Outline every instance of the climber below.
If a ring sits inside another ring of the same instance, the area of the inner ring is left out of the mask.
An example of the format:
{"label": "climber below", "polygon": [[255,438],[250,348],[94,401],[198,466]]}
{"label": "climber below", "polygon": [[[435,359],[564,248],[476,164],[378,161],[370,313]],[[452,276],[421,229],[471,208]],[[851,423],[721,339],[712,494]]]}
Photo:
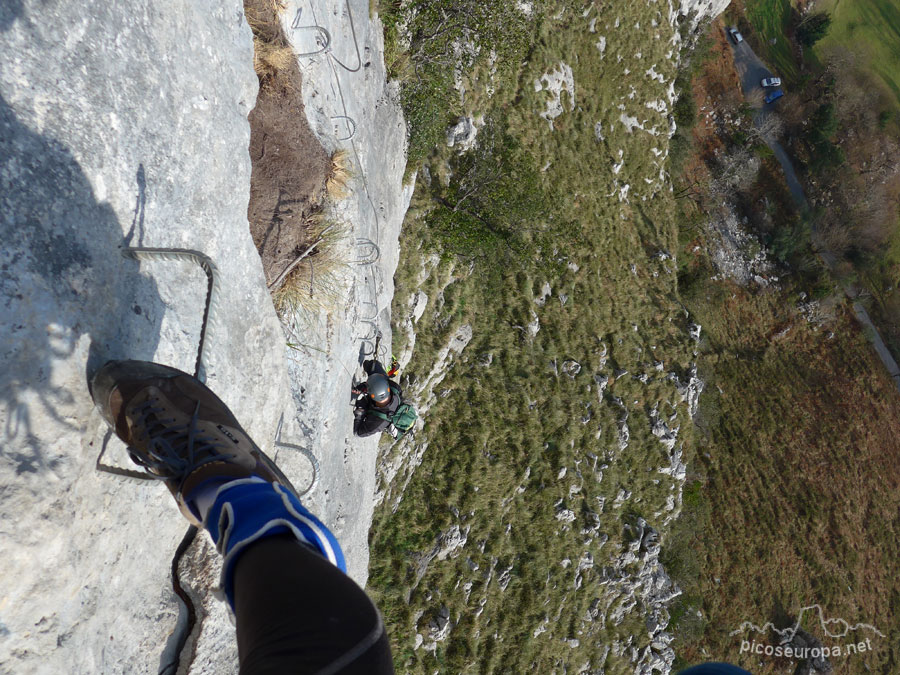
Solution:
{"label": "climber below", "polygon": [[386,372],[382,364],[374,358],[363,362],[363,368],[368,377],[366,381],[358,384],[350,391],[355,399],[353,434],[363,438],[386,430],[395,438],[404,434],[412,428],[416,418],[416,413],[412,406],[404,402],[400,386],[388,377],[397,373],[397,365],[394,361],[390,373]]}

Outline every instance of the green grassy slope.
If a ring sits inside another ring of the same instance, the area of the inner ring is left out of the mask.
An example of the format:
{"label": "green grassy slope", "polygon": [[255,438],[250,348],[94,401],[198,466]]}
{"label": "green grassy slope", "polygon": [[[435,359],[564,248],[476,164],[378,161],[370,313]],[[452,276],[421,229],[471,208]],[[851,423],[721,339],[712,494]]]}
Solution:
{"label": "green grassy slope", "polygon": [[[680,499],[679,482],[658,470],[672,465],[667,449],[651,431],[654,415],[680,431],[680,443],[690,439],[689,417],[675,380],[686,381],[692,359],[687,319],[677,300],[675,264],[668,256],[677,242],[668,184],[661,172],[667,147],[667,84],[674,79],[672,32],[662,5],[619,4],[586,10],[581,4],[552,3],[510,96],[499,95],[476,113],[499,114],[540,177],[541,189],[554,204],[536,248],[524,248],[540,260],[519,264],[499,254],[488,264],[444,257],[422,282],[422,261],[438,239],[428,220],[433,205],[426,180],[421,176],[402,236],[403,258],[396,277],[395,318],[406,315],[408,295],[421,289],[430,302],[417,326],[416,351],[406,371],[412,390],[430,371],[434,355],[460,325],[471,324],[475,338],[450,369],[422,432],[411,442],[428,447],[395,512],[389,499],[375,512],[370,583],[390,625],[398,670],[405,672],[551,672],[565,664],[620,671],[631,667],[632,649],[648,648],[647,605],[624,606],[623,583],[643,565],[621,561],[640,517],[664,532],[668,504]],[[552,95],[534,84],[563,63],[571,68],[576,89],[561,98],[563,112],[550,124],[541,115]],[[467,545],[444,560],[423,561],[453,525],[467,532]],[[451,620],[450,634],[430,651],[429,624],[441,625],[441,612]],[[428,164],[432,182],[448,170],[446,152]],[[545,282],[553,289],[545,304],[535,303]],[[562,371],[567,359],[581,365],[571,376]],[[536,315],[541,329],[533,336],[526,329]],[[619,608],[624,618],[611,620]]]}
{"label": "green grassy slope", "polygon": [[[403,384],[413,393],[429,380],[438,354],[461,326],[472,326],[473,338],[435,390],[422,432],[398,445],[383,445],[380,467],[422,459],[411,477],[401,469],[376,512],[371,538],[370,584],[389,626],[398,672],[558,672],[605,668],[606,672],[634,672],[633,655],[646,653],[652,620],[650,582],[631,594],[633,580],[656,569],[656,559],[633,540],[642,518],[663,534],[661,560],[686,591],[670,608],[680,663],[727,659],[757,672],[792,672],[797,663],[746,658],[732,632],[743,621],[785,623],[802,607],[819,602],[829,616],[873,624],[885,634],[872,653],[837,662],[838,672],[896,672],[900,598],[892,564],[900,555],[899,398],[844,305],[836,301],[826,326],[807,321],[800,292],[814,293],[804,273],[788,273],[778,285],[749,291],[714,279],[696,213],[687,218],[668,188],[667,92],[674,75],[672,33],[661,6],[630,3],[587,5],[552,2],[535,6],[535,29],[492,79],[490,60],[478,62],[463,101],[455,93],[442,114],[428,119],[434,139],[462,113],[486,117],[477,156],[490,170],[479,172],[447,147],[431,153],[421,141],[415,156],[424,162],[402,236],[394,306],[396,354],[405,349],[404,320],[415,292],[428,296]],[[782,32],[790,7],[785,2],[761,1],[754,21],[778,38],[769,57],[783,75],[796,67]],[[672,457],[652,431],[656,418],[675,430],[688,467],[682,518],[672,523],[668,506],[681,500],[681,484],[668,473]],[[566,69],[571,68],[574,92],[563,91],[553,127],[540,115],[554,99],[537,80]],[[696,360],[707,385],[694,428],[680,389]],[[704,326],[700,343],[688,338],[691,320]],[[466,543],[438,557],[458,531]],[[406,103],[434,113],[433,98]],[[425,78],[409,91],[428,92],[432,81]],[[514,181],[492,180],[491,172],[514,175]],[[491,189],[473,190],[472,175]],[[824,639],[812,623],[803,628]]]}
{"label": "green grassy slope", "polygon": [[815,47],[818,53],[839,45],[857,54],[861,59],[860,68],[877,74],[894,96],[896,106],[900,109],[900,7],[895,0],[832,0],[821,7],[832,15],[832,22],[828,35]]}

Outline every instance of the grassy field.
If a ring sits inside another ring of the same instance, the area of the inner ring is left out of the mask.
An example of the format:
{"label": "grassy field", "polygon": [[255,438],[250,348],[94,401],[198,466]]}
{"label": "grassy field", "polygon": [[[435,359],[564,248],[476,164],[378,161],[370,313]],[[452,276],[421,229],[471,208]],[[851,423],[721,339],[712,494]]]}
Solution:
{"label": "grassy field", "polygon": [[[702,608],[706,624],[677,624],[678,652],[685,662],[697,662],[709,655],[736,663],[756,673],[783,672],[790,661],[763,660],[739,654],[739,640],[754,637],[729,635],[745,621],[786,627],[802,607],[820,603],[828,617],[875,625],[886,637],[871,635],[876,649],[870,653],[832,662],[841,673],[897,672],[900,623],[896,610],[900,595],[892,561],[900,555],[900,524],[896,516],[900,503],[900,396],[844,304],[837,302],[833,320],[821,327],[807,321],[798,309],[803,303],[793,286],[752,294],[740,288],[711,283],[695,290],[685,303],[704,326],[702,373],[710,385],[700,402],[697,463],[691,466],[695,480],[686,491],[686,512],[673,533],[665,562],[687,592],[672,614],[691,618],[691,609]],[[801,626],[829,647],[848,641],[828,638],[812,619]]]}
{"label": "grassy field", "polygon": [[900,110],[900,7],[895,0],[827,0],[821,7],[832,15],[832,23],[828,34],[816,47],[817,52],[824,53],[838,45],[856,53],[861,59],[860,68],[876,73],[893,95],[896,106]]}
{"label": "grassy field", "polygon": [[762,58],[789,83],[795,81],[799,75],[799,68],[790,42],[787,37],[789,33],[791,18],[793,9],[791,0],[759,0],[752,2],[746,2],[745,14],[756,33],[754,46],[758,55]]}
{"label": "grassy field", "polygon": [[[875,73],[893,97],[896,107],[900,109],[900,7],[892,0],[825,0],[817,5],[815,11],[823,11],[831,14],[832,22],[827,35],[804,57],[813,62],[839,47],[855,54],[860,61],[855,65],[859,70]],[[789,41],[792,31],[792,21],[799,20],[792,0],[754,0],[743,3],[743,7],[732,7],[725,11],[729,20],[738,23],[744,16],[756,33],[750,37],[758,54],[790,83],[797,83],[800,72],[795,53]]]}
{"label": "grassy field", "polygon": [[[808,252],[791,255],[791,267],[779,267],[775,285],[742,287],[725,280],[714,280],[710,254],[715,240],[698,224],[697,210],[688,200],[679,200],[679,296],[704,330],[698,357],[701,376],[707,383],[695,422],[696,461],[690,464],[682,515],[670,534],[662,561],[686,591],[671,608],[680,666],[712,659],[736,663],[755,673],[795,672],[796,660],[750,657],[740,652],[741,640],[774,641],[772,635],[733,633],[744,621],[788,627],[802,608],[819,603],[827,617],[874,625],[884,636],[868,633],[874,646],[871,652],[830,660],[837,673],[894,673],[900,659],[900,622],[897,615],[900,587],[893,573],[893,561],[900,554],[897,487],[900,482],[900,396],[853,317],[847,302]],[[735,137],[700,123],[693,130],[679,129],[678,136],[689,136],[691,150],[673,181],[678,185],[708,182],[717,165],[710,144],[725,153]],[[769,157],[742,201],[752,223],[759,204],[767,203],[774,218],[773,241],[790,222],[792,205],[776,164]],[[715,49],[694,74],[693,89],[697,108],[708,108],[721,87],[732,85],[732,74],[722,70],[728,56]],[[851,638],[830,638],[814,618],[807,616],[801,628],[830,648],[844,646]]]}

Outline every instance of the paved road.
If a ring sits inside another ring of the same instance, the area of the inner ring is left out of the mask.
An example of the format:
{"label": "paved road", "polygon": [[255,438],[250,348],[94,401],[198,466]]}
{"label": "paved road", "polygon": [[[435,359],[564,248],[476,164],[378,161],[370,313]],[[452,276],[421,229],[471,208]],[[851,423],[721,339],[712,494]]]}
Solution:
{"label": "paved road", "polygon": [[[740,78],[743,92],[748,100],[753,101],[752,94],[760,89],[760,82],[763,78],[772,77],[773,74],[758,57],[745,40],[736,45],[729,39],[732,45],[736,69]],[[843,291],[851,301],[856,316],[873,346],[900,391],[900,368],[884,342],[862,303],[858,300],[859,290],[854,284],[846,284]],[[804,213],[809,210],[808,202],[786,151],[774,138],[765,138],[766,143],[772,150],[783,170],[788,187],[795,202]],[[784,99],[771,104],[760,104],[755,120],[758,127],[778,105],[784,105]],[[823,250],[819,254],[829,270],[834,271],[837,263],[836,257],[831,251]]]}
{"label": "paved road", "polygon": [[[757,56],[747,42],[743,41],[735,46],[732,41],[736,69],[740,77],[743,94],[750,100],[751,95],[761,90],[760,83],[763,78],[773,77],[774,75]],[[808,210],[808,203],[794,169],[784,148],[773,138],[767,138],[766,142],[773,151],[782,167],[790,191],[795,201],[803,212]],[[774,112],[776,106],[785,104],[783,100],[768,104],[762,104],[758,111],[756,118],[757,125],[761,124],[765,117]]]}
{"label": "paved road", "polygon": [[782,167],[789,190],[795,202],[800,208],[801,212],[805,212],[809,210],[809,205],[795,171],[786,152],[779,142],[773,139],[766,139],[767,144],[772,150]]}

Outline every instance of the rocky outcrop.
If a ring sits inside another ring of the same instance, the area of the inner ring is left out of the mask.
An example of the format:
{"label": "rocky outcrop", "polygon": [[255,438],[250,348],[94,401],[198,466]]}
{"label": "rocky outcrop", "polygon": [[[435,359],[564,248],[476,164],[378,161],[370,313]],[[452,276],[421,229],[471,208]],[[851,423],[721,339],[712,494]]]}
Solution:
{"label": "rocky outcrop", "polygon": [[[403,438],[389,456],[382,457],[378,467],[379,471],[379,485],[374,497],[376,506],[390,496],[394,510],[402,498],[406,487],[421,462],[428,445],[428,441],[419,441],[411,434]],[[410,392],[416,401],[419,415],[416,428],[421,428],[423,418],[438,396],[447,394],[436,389],[443,380],[454,358],[462,352],[473,338],[473,331],[470,324],[462,324],[452,333],[443,347],[437,352],[432,368],[416,385]],[[395,485],[398,476],[402,476],[399,485]]]}
{"label": "rocky outcrop", "polygon": [[[641,650],[632,661],[635,673],[641,675],[669,671],[674,660],[674,651],[671,646],[674,637],[665,629],[669,621],[668,604],[682,592],[665,572],[659,560],[660,546],[658,533],[642,518],[637,518],[635,522],[625,527],[625,536],[631,540],[625,552],[619,556],[618,563],[604,570],[604,578],[600,583],[607,586],[606,608],[611,608],[606,618],[614,625],[621,623],[628,612],[639,611],[645,617],[650,643]],[[622,572],[627,567],[638,564],[637,572],[633,574]]]}
{"label": "rocky outcrop", "polygon": [[694,32],[700,24],[705,20],[713,19],[723,12],[730,5],[730,0],[678,0],[674,2],[670,1],[670,18],[673,22],[682,21],[687,22],[690,32]]}
{"label": "rocky outcrop", "polygon": [[[208,380],[263,448],[270,451],[278,418],[289,402],[282,333],[264,283],[261,265],[246,223],[250,173],[248,115],[256,96],[252,38],[239,3],[167,0],[153,5],[127,0],[91,5],[29,1],[5,3],[0,15],[0,48],[6,56],[0,66],[0,235],[3,241],[0,401],[3,435],[0,453],[0,519],[4,524],[2,559],[4,589],[0,669],[6,672],[157,672],[180,611],[171,591],[170,568],[173,553],[187,526],[162,484],[125,482],[94,467],[104,447],[104,464],[132,467],[125,451],[93,409],[85,375],[111,358],[148,359],[194,371],[207,279],[196,264],[124,260],[120,250],[127,246],[192,248],[209,255],[218,267],[221,300],[218,316],[208,335],[210,354]],[[223,658],[213,666],[235,669],[234,637],[223,611],[220,637],[203,643],[201,657]]]}
{"label": "rocky outcrop", "polygon": [[461,153],[470,150],[475,146],[478,132],[480,127],[484,125],[484,118],[473,119],[473,117],[461,116],[456,123],[447,130],[446,139],[448,147],[454,148]]}
{"label": "rocky outcrop", "polygon": [[[554,128],[553,121],[563,114],[564,110],[575,111],[575,84],[572,69],[567,63],[560,62],[557,66],[534,81],[534,91],[539,92],[544,91],[549,94],[544,111],[540,114],[548,123],[552,132]],[[563,92],[567,93],[564,103]]]}

